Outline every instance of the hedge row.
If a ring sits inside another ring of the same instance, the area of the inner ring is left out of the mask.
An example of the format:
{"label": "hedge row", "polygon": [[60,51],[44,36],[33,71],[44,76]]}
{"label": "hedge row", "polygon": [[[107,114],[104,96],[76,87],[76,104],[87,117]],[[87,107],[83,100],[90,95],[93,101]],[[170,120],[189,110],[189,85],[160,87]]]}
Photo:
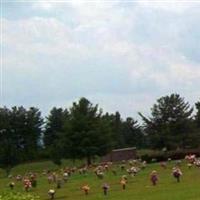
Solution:
{"label": "hedge row", "polygon": [[144,160],[150,163],[151,162],[157,162],[166,161],[170,158],[172,160],[179,160],[184,159],[186,155],[193,154],[194,154],[198,157],[200,157],[200,149],[193,149],[189,150],[184,150],[168,151],[150,151],[140,155],[139,157],[143,160]]}

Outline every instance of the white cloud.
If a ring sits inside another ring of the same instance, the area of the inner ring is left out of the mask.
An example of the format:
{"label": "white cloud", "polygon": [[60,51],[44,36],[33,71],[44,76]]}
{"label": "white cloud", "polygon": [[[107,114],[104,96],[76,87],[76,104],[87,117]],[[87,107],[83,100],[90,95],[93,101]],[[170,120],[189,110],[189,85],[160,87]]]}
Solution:
{"label": "white cloud", "polygon": [[[119,6],[117,1],[108,3],[100,1],[91,3],[81,1],[64,3],[54,3],[50,1],[38,2],[33,5],[35,10],[40,9],[47,10],[53,14],[55,8],[63,11],[62,15],[58,12],[53,16],[33,16],[26,19],[22,18],[17,20],[3,19],[3,39],[5,50],[5,57],[4,61],[6,77],[7,100],[11,103],[28,102],[35,103],[46,109],[46,105],[63,105],[76,99],[80,96],[85,96],[98,103],[106,110],[113,112],[118,110],[125,115],[136,115],[137,111],[147,112],[151,104],[160,96],[175,91],[195,98],[199,95],[197,87],[200,83],[200,66],[189,61],[178,46],[184,46],[185,40],[181,33],[187,33],[185,28],[189,24],[184,22],[187,17],[184,13],[187,9],[179,3],[168,3],[169,7],[159,2],[154,4],[148,1],[141,1],[132,8]],[[23,98],[16,97],[16,85]],[[65,12],[65,7],[71,9],[69,13]],[[166,12],[154,12],[155,9]],[[171,19],[171,12],[176,13]],[[199,41],[197,37],[192,40]],[[33,96],[30,101],[29,95]],[[20,75],[19,79],[15,74]]]}
{"label": "white cloud", "polygon": [[54,11],[55,8],[63,7],[61,6],[66,3],[63,2],[65,1],[59,1],[61,2],[57,1],[45,0],[40,1],[42,0],[35,0],[32,4],[32,8],[35,9],[37,9],[47,11]]}
{"label": "white cloud", "polygon": [[150,9],[163,10],[170,12],[176,12],[181,14],[182,13],[191,8],[195,6],[195,3],[198,6],[200,2],[198,0],[194,1],[188,1],[170,0],[148,0],[142,1],[144,0],[138,0],[139,5],[142,6],[150,8]]}
{"label": "white cloud", "polygon": [[27,55],[33,56],[36,54],[40,54],[46,56],[58,56],[62,57],[65,56],[74,58],[78,56],[86,56],[88,52],[87,48],[85,48],[82,44],[75,41],[72,30],[60,21],[54,18],[48,18],[35,17],[16,21],[7,20],[3,20],[3,42],[6,47],[11,49],[17,53]]}

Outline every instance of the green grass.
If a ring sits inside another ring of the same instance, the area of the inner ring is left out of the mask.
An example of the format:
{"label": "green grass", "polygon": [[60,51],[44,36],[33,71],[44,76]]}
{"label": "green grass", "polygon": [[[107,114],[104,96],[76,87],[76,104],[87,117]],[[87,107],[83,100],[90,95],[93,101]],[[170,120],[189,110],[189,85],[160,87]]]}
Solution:
{"label": "green grass", "polygon": [[[171,170],[174,165],[173,163],[169,163],[167,169],[161,168],[159,164],[149,164],[146,169],[142,170],[136,177],[128,177],[127,189],[123,192],[119,183],[121,176],[126,173],[121,171],[118,166],[113,166],[118,169],[117,177],[110,172],[106,173],[104,180],[98,180],[91,170],[88,175],[84,176],[85,175],[73,174],[68,183],[64,184],[61,189],[56,190],[56,200],[100,200],[104,199],[113,200],[200,200],[200,169],[193,167],[192,169],[188,169],[186,163],[182,163],[181,170],[182,168],[183,175],[180,183],[176,183],[175,179],[171,176]],[[29,192],[40,196],[42,200],[46,200],[49,199],[47,192],[50,188],[55,188],[55,185],[49,185],[47,182],[47,178],[41,174],[43,169],[54,169],[57,167],[50,162],[40,162],[17,166],[12,173],[15,174],[19,173],[22,174],[28,171],[35,171],[40,172],[38,179],[38,185],[36,189],[33,189]],[[158,171],[159,175],[159,181],[157,186],[152,186],[149,180],[149,176],[150,172],[154,169]],[[11,181],[7,178],[0,178],[0,191],[9,191],[8,184]],[[89,184],[91,189],[90,194],[86,197],[80,189],[80,187],[85,183]],[[110,189],[107,197],[103,196],[103,193],[101,187],[104,182],[110,183]],[[17,183],[15,189],[16,191],[23,192],[23,186],[21,183]],[[71,164],[67,161],[65,161],[64,165]]]}

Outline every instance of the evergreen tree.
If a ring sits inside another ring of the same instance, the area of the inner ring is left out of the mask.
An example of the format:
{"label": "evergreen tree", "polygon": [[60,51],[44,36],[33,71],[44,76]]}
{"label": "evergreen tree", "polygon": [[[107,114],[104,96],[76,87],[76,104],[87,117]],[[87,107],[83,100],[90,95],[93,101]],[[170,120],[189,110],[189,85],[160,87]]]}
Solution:
{"label": "evergreen tree", "polygon": [[128,117],[123,123],[123,127],[122,129],[125,146],[123,147],[133,147],[142,148],[144,145],[144,136],[139,125],[137,121],[130,117]]}
{"label": "evergreen tree", "polygon": [[44,123],[42,118],[41,113],[39,109],[34,107],[30,107],[26,112],[25,126],[24,137],[25,146],[24,147],[24,151],[26,152],[27,156],[26,155],[26,160],[29,160],[37,158],[38,152],[41,146],[42,134],[43,130],[43,125]]}
{"label": "evergreen tree", "polygon": [[200,128],[200,101],[195,104],[197,112],[195,116],[195,122],[198,128]]}
{"label": "evergreen tree", "polygon": [[11,112],[8,108],[4,107],[5,108],[0,108],[0,151],[0,167],[6,170],[7,174],[8,175],[11,169],[20,162],[21,158],[18,154],[19,153],[18,142],[17,138],[14,133],[14,131],[11,126]]}
{"label": "evergreen tree", "polygon": [[154,148],[158,148],[160,149],[164,147],[171,149],[191,147],[192,143],[191,142],[193,129],[192,128],[192,114],[193,110],[190,106],[189,103],[184,101],[184,98],[180,97],[180,95],[176,94],[172,94],[169,96],[162,97],[158,99],[156,104],[152,107],[151,112],[152,117],[148,118],[144,117],[141,113],[139,113],[142,118],[144,122],[145,130],[148,136],[150,143],[150,147]]}
{"label": "evergreen tree", "polygon": [[65,132],[61,141],[64,142],[64,147],[69,154],[72,159],[81,158],[86,158],[89,166],[93,157],[97,155],[103,155],[109,150],[111,142],[111,133],[109,124],[106,120],[102,118],[102,111],[98,107],[98,105],[93,106],[86,98],[81,98],[78,103],[73,103],[73,105],[70,109],[70,113],[69,118],[65,125]]}
{"label": "evergreen tree", "polygon": [[193,121],[194,123],[193,122],[194,127],[194,131],[192,133],[191,143],[194,144],[192,145],[198,148],[200,147],[200,102],[197,102],[195,105],[196,109],[196,113]]}
{"label": "evergreen tree", "polygon": [[61,138],[62,133],[63,135],[64,129],[64,124],[65,124],[69,114],[67,109],[63,110],[62,108],[58,108],[54,107],[50,112],[49,116],[47,118],[43,141],[44,141],[45,148],[49,156],[55,164],[60,165],[61,163],[61,158],[62,158],[64,153],[64,149],[62,149]]}
{"label": "evergreen tree", "polygon": [[0,160],[1,166],[9,172],[11,168],[18,164],[18,163],[36,158],[38,152],[39,144],[41,133],[42,119],[39,110],[35,108],[31,108],[27,111],[24,107],[14,107],[10,110],[5,107],[0,109],[0,119],[1,117],[0,124]]}
{"label": "evergreen tree", "polygon": [[64,124],[68,117],[68,113],[67,109],[65,110],[61,109],[63,108],[58,108],[54,107],[50,112],[49,116],[47,118],[44,135],[44,139],[43,137],[45,147],[47,148],[51,146],[54,142],[56,140],[59,138],[59,134],[63,132],[64,130]]}
{"label": "evergreen tree", "polygon": [[112,144],[113,148],[121,148],[125,146],[125,143],[123,133],[123,128],[121,116],[119,112],[114,113],[116,114],[112,114],[106,113],[106,114],[102,116],[109,124],[112,132]]}

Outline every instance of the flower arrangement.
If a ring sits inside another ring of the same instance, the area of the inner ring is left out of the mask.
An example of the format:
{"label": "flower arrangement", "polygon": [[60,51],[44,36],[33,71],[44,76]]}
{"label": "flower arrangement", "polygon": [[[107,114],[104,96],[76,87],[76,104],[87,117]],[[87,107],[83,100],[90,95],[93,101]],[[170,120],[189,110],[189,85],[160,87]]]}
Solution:
{"label": "flower arrangement", "polygon": [[54,199],[56,191],[54,189],[50,189],[48,192],[48,196],[49,195],[51,199]]}
{"label": "flower arrangement", "polygon": [[82,190],[84,191],[85,195],[88,195],[90,188],[88,185],[84,185],[83,187],[82,185]]}

